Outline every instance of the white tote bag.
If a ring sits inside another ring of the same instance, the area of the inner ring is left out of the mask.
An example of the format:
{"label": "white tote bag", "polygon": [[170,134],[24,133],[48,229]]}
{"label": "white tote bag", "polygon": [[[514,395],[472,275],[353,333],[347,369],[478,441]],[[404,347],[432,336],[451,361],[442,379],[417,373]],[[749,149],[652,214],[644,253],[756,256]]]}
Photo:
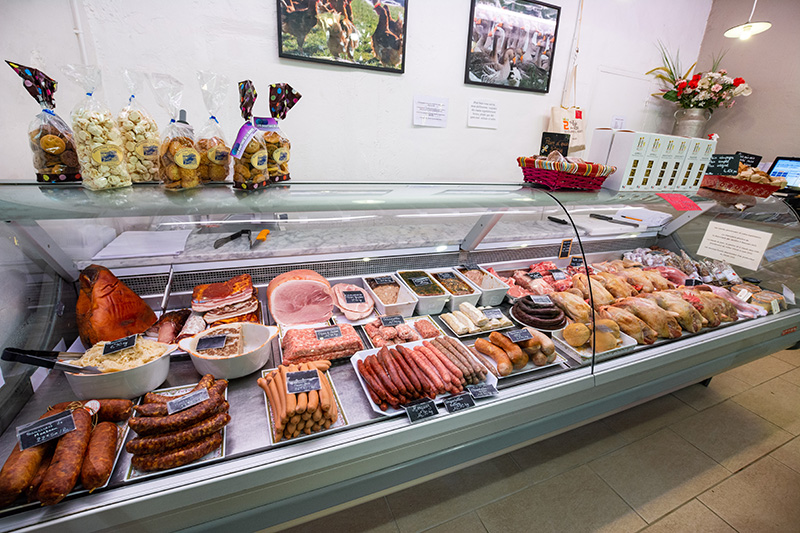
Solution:
{"label": "white tote bag", "polygon": [[[573,154],[577,152],[585,150],[585,116],[583,111],[578,106],[574,105],[576,85],[577,61],[570,74],[572,84],[569,79],[567,81],[560,106],[555,106],[551,108],[550,120],[548,130],[551,132],[566,133],[570,134],[569,154]],[[573,105],[567,107],[570,95],[572,95]]]}

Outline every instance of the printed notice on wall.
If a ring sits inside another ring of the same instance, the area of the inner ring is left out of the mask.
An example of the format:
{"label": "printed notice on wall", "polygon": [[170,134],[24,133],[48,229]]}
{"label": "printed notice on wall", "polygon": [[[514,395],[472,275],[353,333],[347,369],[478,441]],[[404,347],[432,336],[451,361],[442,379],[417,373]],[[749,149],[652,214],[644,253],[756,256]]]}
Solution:
{"label": "printed notice on wall", "polygon": [[468,127],[494,129],[498,129],[498,106],[497,101],[493,100],[483,99],[477,100],[471,100],[469,105],[468,118]]}
{"label": "printed notice on wall", "polygon": [[726,261],[735,266],[739,266],[753,270],[758,270],[760,262],[772,236],[771,233],[715,222],[710,222],[700,245],[697,251],[698,255],[702,255],[714,259]]}
{"label": "printed notice on wall", "polygon": [[446,98],[441,98],[425,96],[414,96],[414,103],[413,123],[415,126],[436,127],[447,127],[448,105],[449,100]]}

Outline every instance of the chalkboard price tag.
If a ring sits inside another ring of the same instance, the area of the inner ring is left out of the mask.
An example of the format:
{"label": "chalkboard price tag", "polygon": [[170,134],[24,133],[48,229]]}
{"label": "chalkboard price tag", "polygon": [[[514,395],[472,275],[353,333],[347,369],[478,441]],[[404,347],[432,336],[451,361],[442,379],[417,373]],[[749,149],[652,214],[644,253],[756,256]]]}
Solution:
{"label": "chalkboard price tag", "polygon": [[428,398],[426,398],[405,405],[404,407],[409,420],[412,423],[418,422],[438,415],[438,409],[434,401]]}
{"label": "chalkboard price tag", "polygon": [[321,385],[318,372],[314,370],[309,371],[286,372],[286,385],[288,393],[293,394],[308,392],[321,389]]}
{"label": "chalkboard price tag", "polygon": [[342,291],[345,299],[345,303],[350,304],[366,303],[365,297],[363,292],[358,291]]}
{"label": "chalkboard price tag", "polygon": [[16,428],[21,450],[29,448],[60,437],[76,429],[75,424],[71,411],[67,410],[59,413]]}
{"label": "chalkboard price tag", "polygon": [[486,398],[500,394],[499,392],[492,384],[486,383],[481,383],[474,385],[468,385],[467,388],[471,395],[476,399]]}
{"label": "chalkboard price tag", "polygon": [[441,280],[453,279],[457,279],[454,273],[452,272],[441,272],[436,274],[436,277]]}
{"label": "chalkboard price tag", "polygon": [[569,148],[570,138],[570,133],[547,132],[543,132],[540,147],[540,155],[544,156],[548,156],[551,152],[556,151],[560,152],[562,156],[567,157]]}
{"label": "chalkboard price tag", "polygon": [[167,410],[169,415],[182,411],[209,399],[208,389],[202,388],[196,391],[167,402]]}
{"label": "chalkboard price tag", "polygon": [[106,355],[118,352],[118,351],[135,346],[139,334],[134,334],[129,336],[106,343],[103,348],[103,355]]}
{"label": "chalkboard price tag", "polygon": [[214,335],[210,336],[201,337],[197,342],[196,347],[195,346],[196,351],[205,351],[205,350],[221,348],[225,346],[227,338],[227,335]]}
{"label": "chalkboard price tag", "polygon": [[400,315],[388,315],[386,316],[381,316],[380,320],[383,326],[391,327],[395,327],[401,324],[404,324],[405,322],[404,318]]}
{"label": "chalkboard price tag", "polygon": [[496,319],[503,319],[503,314],[501,309],[495,308],[490,308],[486,309],[481,310],[485,316],[491,320]]}
{"label": "chalkboard price tag", "polygon": [[701,280],[694,279],[692,278],[688,278],[687,280],[686,278],[684,285],[687,286],[693,286],[702,285],[705,283]]}
{"label": "chalkboard price tag", "polygon": [[562,270],[558,269],[553,269],[555,270],[550,270],[551,274],[552,274],[555,281],[557,281],[566,279],[567,275]]}
{"label": "chalkboard price tag", "polygon": [[531,295],[531,299],[536,306],[542,306],[549,307],[554,305],[552,301],[549,296],[545,295]]}
{"label": "chalkboard price tag", "polygon": [[707,175],[731,176],[738,176],[739,154],[713,154],[710,160],[706,172]]}
{"label": "chalkboard price tag", "polygon": [[583,260],[581,257],[577,256],[573,256],[571,259],[570,264],[573,267],[581,267],[583,264]]}
{"label": "chalkboard price tag", "polygon": [[477,264],[471,263],[466,263],[462,265],[462,268],[466,270],[480,270],[480,268]]}
{"label": "chalkboard price tag", "polygon": [[452,413],[467,409],[475,406],[474,397],[468,392],[463,392],[458,394],[449,396],[443,398],[444,405],[448,413]]}
{"label": "chalkboard price tag", "polygon": [[561,244],[558,255],[559,259],[566,258],[570,256],[572,243],[572,239],[564,239]]}
{"label": "chalkboard price tag", "polygon": [[505,333],[505,334],[511,341],[516,343],[531,339],[533,338],[531,334],[528,330],[522,329],[517,330],[513,330]]}
{"label": "chalkboard price tag", "polygon": [[396,283],[393,277],[389,276],[382,276],[378,277],[372,278],[376,285],[389,285],[394,284]]}
{"label": "chalkboard price tag", "polygon": [[323,340],[336,338],[342,336],[341,328],[338,326],[333,326],[329,327],[321,328],[314,329],[317,340]]}
{"label": "chalkboard price tag", "polygon": [[418,287],[430,285],[432,284],[432,280],[428,277],[414,277],[416,278],[411,278],[410,280],[414,286]]}
{"label": "chalkboard price tag", "polygon": [[740,151],[737,151],[736,154],[739,155],[739,160],[743,163],[751,167],[755,167],[759,164],[762,159],[762,156],[748,153]]}
{"label": "chalkboard price tag", "polygon": [[541,273],[540,272],[532,271],[534,272],[530,272],[526,273],[527,276],[533,279],[542,279],[543,277]]}

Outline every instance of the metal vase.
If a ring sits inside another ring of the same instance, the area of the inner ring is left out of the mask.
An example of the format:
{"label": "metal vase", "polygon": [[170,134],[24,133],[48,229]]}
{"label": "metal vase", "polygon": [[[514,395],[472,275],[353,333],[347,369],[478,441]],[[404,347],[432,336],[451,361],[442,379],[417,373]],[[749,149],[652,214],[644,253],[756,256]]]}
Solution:
{"label": "metal vase", "polygon": [[675,112],[675,121],[672,132],[673,135],[703,138],[706,126],[711,114],[710,109],[698,108],[689,108],[687,109],[680,109]]}

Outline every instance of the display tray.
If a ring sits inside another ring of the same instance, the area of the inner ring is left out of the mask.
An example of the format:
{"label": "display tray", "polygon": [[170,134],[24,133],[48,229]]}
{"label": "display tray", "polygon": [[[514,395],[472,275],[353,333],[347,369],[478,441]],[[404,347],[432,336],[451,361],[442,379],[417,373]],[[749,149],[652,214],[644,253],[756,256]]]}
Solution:
{"label": "display tray", "polygon": [[[592,360],[592,346],[579,348],[574,348],[565,341],[561,330],[553,333],[552,338],[556,348],[564,353],[574,360],[582,365],[590,364]],[[614,349],[601,352],[595,355],[595,361],[598,362],[614,358],[633,352],[637,345],[636,340],[624,333],[620,332],[621,345]]]}
{"label": "display tray", "polygon": [[[500,376],[500,380],[527,374],[533,373],[538,371],[555,367],[570,368],[563,356],[558,352],[558,346],[556,346],[556,358],[552,363],[541,366],[537,366],[530,360],[525,366],[520,369],[513,369],[509,375],[505,376]],[[494,369],[497,370],[497,364],[489,356],[485,356],[486,360],[481,359],[481,362],[485,364],[491,364]],[[476,350],[473,343],[466,345],[470,351]]]}
{"label": "display tray", "polygon": [[[197,460],[185,465],[169,469],[149,472],[143,472],[138,470],[130,463],[123,479],[124,482],[146,478],[159,475],[165,473],[170,473],[177,472],[191,468],[201,464],[224,459],[226,452],[227,430],[227,424],[222,430],[222,445],[217,449],[211,452]],[[198,384],[196,383],[185,385],[154,390],[153,393],[159,394],[165,396],[176,396],[188,393]],[[226,401],[228,397],[227,387],[224,394]],[[132,457],[126,450],[126,454]]]}
{"label": "display tray", "polygon": [[[426,320],[432,324],[440,334],[445,335],[446,333],[432,318],[429,314],[423,316],[413,317],[404,319],[404,323],[410,325],[413,329],[415,323],[422,320]],[[361,327],[362,336],[367,340],[366,346],[369,348],[376,348],[371,338],[363,324]],[[392,343],[386,344],[390,347],[400,344],[406,344],[409,342],[417,342],[415,341],[401,342]],[[420,337],[421,335],[415,328],[414,330]],[[373,321],[380,318],[381,317],[374,317]]]}
{"label": "display tray", "polygon": [[[378,347],[373,349],[365,350],[358,352],[351,357],[350,361],[364,394],[366,395],[368,402],[373,411],[381,415],[391,417],[405,414],[405,409],[395,409],[390,406],[384,411],[377,405],[371,399],[367,385],[360,373],[357,366],[358,361],[362,361],[371,355],[377,354],[380,349]],[[488,371],[484,383],[490,384],[496,387],[498,382],[497,377]],[[412,348],[423,344],[424,340],[403,344],[407,347]],[[439,404],[443,403],[443,398],[450,395],[449,394],[441,394],[437,395],[434,401]]]}
{"label": "display tray", "polygon": [[571,322],[568,317],[564,325],[558,328],[552,329],[542,328],[531,326],[521,321],[515,316],[513,308],[509,309],[509,314],[513,321],[523,327],[531,327],[539,331],[550,333],[563,330]]}
{"label": "display tray", "polygon": [[[264,400],[268,424],[269,445],[293,443],[314,438],[317,436],[331,433],[337,430],[341,430],[349,425],[347,419],[342,402],[331,377],[329,371],[324,371],[323,375],[330,385],[338,410],[339,415],[336,422],[332,423],[330,428],[309,434],[302,434],[298,437],[277,441],[275,441],[275,418],[272,410],[272,406],[269,401],[266,394],[262,392]],[[260,377],[264,378],[276,368],[270,369],[262,369]]]}
{"label": "display tray", "polygon": [[[460,335],[454,331],[452,329],[446,321],[441,318],[440,315],[440,319],[450,333],[461,339],[476,337],[481,335],[488,334],[495,331],[503,331],[512,328],[517,327],[512,323],[505,326],[489,329],[481,330],[477,332],[472,333],[468,333]],[[479,307],[478,309],[482,311],[489,309],[496,309],[496,307]],[[508,318],[504,313],[503,318]]]}

